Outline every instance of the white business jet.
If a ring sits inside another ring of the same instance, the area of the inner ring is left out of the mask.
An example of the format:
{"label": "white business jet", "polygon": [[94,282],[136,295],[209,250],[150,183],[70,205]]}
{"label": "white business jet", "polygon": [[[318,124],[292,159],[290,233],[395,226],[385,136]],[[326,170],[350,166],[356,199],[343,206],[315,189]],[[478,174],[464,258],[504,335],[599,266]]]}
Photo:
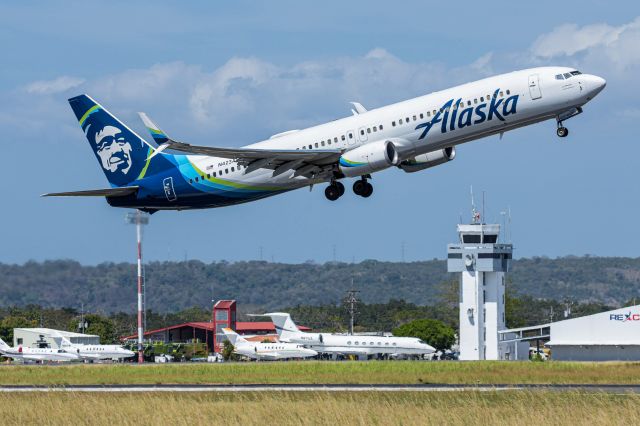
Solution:
{"label": "white business jet", "polygon": [[405,355],[424,355],[434,353],[436,349],[418,338],[406,337],[395,337],[360,335],[346,335],[323,333],[309,333],[300,331],[288,313],[267,313],[263,315],[271,317],[279,337],[280,341],[302,344],[306,347],[321,353],[348,355],[355,355],[361,358],[379,354],[392,356]]}
{"label": "white business jet", "polygon": [[0,338],[0,352],[4,357],[11,358],[15,360],[42,361],[71,361],[80,360],[79,356],[73,353],[66,352],[64,349],[40,348],[30,348],[21,346],[15,347],[10,347]]}
{"label": "white business jet", "polygon": [[234,347],[234,353],[258,360],[277,360],[293,358],[304,358],[316,356],[318,353],[299,344],[280,342],[269,343],[255,342],[251,342],[245,339],[229,328],[224,328],[223,331],[226,336]]}

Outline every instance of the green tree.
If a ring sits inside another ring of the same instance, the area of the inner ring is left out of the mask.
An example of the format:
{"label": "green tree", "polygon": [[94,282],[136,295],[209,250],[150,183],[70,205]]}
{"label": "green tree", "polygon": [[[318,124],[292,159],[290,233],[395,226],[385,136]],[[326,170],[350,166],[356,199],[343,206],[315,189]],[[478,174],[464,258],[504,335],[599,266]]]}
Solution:
{"label": "green tree", "polygon": [[9,345],[13,345],[13,328],[28,328],[37,327],[37,321],[28,319],[22,316],[15,316],[11,315],[7,316],[0,321],[0,337]]}
{"label": "green tree", "polygon": [[231,360],[233,356],[234,347],[229,340],[224,340],[223,344],[222,355],[224,360],[227,361]]}
{"label": "green tree", "polygon": [[[97,314],[89,314],[84,317],[88,326],[85,330],[85,334],[98,335],[102,344],[106,344],[115,343],[117,339],[114,323],[111,319]],[[76,320],[72,320],[70,324],[69,329],[74,331],[78,331],[78,323]]]}
{"label": "green tree", "polygon": [[455,333],[453,329],[442,322],[438,320],[428,319],[418,319],[403,325],[393,330],[394,336],[417,337],[437,349],[443,351],[450,348],[455,341]]}

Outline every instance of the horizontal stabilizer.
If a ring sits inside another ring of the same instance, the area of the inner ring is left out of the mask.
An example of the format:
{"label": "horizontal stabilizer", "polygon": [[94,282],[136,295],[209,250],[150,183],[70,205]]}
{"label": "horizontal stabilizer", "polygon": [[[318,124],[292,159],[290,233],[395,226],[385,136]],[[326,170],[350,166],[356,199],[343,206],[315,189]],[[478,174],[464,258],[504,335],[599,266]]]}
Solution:
{"label": "horizontal stabilizer", "polygon": [[116,197],[120,197],[129,195],[133,194],[138,190],[139,186],[127,186],[129,187],[124,187],[101,189],[92,190],[76,191],[67,192],[51,193],[47,193],[42,195],[43,197],[60,196],[86,196],[90,197],[93,196]]}

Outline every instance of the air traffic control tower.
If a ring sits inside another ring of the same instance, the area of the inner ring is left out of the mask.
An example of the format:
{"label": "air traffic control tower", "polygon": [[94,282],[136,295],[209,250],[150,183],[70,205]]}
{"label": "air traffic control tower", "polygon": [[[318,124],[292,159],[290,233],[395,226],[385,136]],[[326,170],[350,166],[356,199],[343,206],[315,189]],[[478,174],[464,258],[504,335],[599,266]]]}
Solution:
{"label": "air traffic control tower", "polygon": [[505,348],[499,343],[498,330],[505,330],[505,273],[509,271],[512,257],[512,244],[497,243],[501,225],[495,224],[483,224],[478,214],[474,214],[473,224],[458,224],[459,243],[448,245],[448,272],[460,272],[459,291],[459,319],[460,325],[459,334],[460,360],[496,360],[505,358],[501,352]]}

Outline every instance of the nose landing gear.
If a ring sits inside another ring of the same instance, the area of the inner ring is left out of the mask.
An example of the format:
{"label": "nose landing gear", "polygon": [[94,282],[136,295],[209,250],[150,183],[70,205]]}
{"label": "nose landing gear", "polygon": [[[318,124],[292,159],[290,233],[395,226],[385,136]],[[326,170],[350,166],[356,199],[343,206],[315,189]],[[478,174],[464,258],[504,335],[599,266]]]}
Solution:
{"label": "nose landing gear", "polygon": [[327,199],[331,201],[335,201],[343,195],[345,191],[345,187],[341,182],[337,181],[333,181],[330,185],[326,187],[325,191],[325,195]]}
{"label": "nose landing gear", "polygon": [[373,191],[373,187],[367,180],[364,176],[359,180],[355,181],[353,185],[353,192],[357,195],[367,198],[372,195]]}
{"label": "nose landing gear", "polygon": [[557,136],[562,138],[566,137],[569,133],[569,130],[561,124],[563,123],[558,121]]}

